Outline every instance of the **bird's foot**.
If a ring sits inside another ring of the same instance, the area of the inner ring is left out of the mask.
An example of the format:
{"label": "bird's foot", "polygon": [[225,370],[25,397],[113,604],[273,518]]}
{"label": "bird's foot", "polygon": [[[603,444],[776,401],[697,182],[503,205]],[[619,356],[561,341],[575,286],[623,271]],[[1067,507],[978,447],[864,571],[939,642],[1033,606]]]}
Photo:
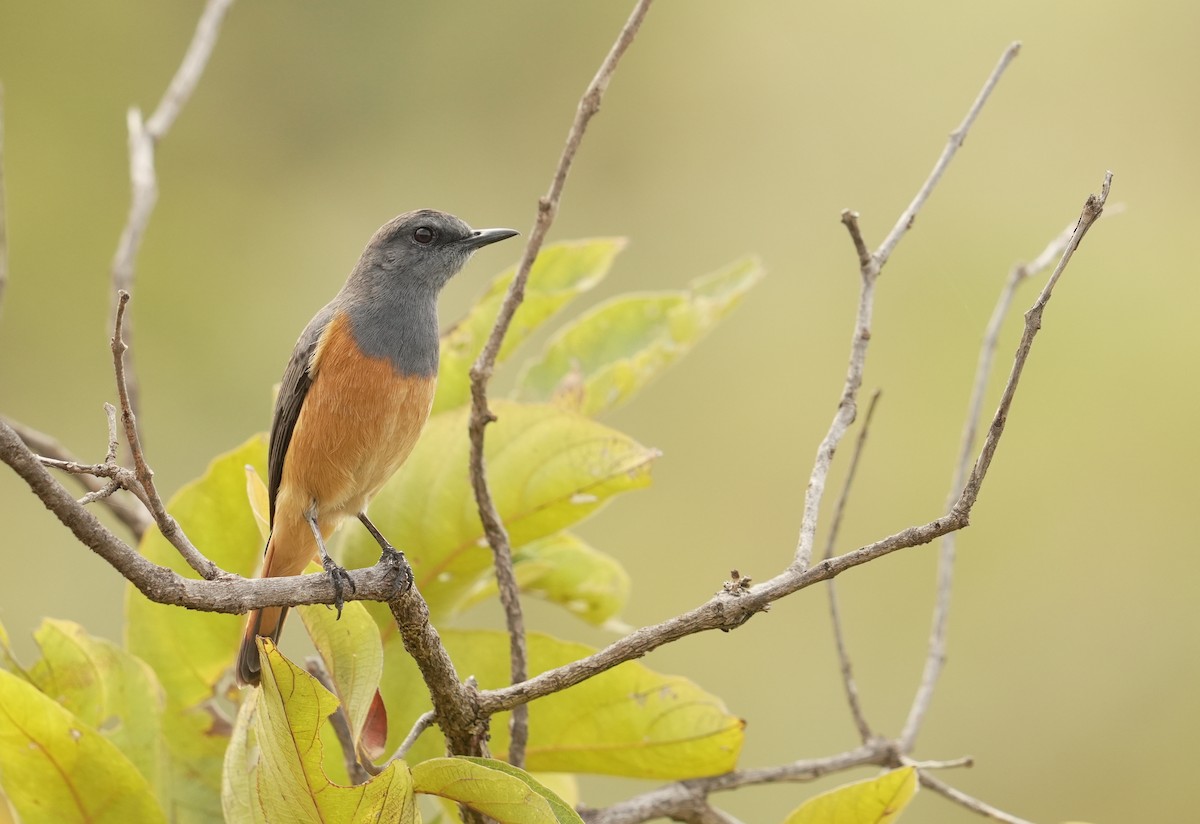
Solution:
{"label": "bird's foot", "polygon": [[325,571],[329,576],[335,591],[335,599],[334,606],[337,611],[337,616],[340,620],[344,603],[343,597],[347,584],[351,593],[356,592],[356,587],[347,570],[340,566],[327,554],[322,559],[322,564]]}
{"label": "bird's foot", "polygon": [[384,544],[379,562],[388,565],[394,572],[392,595],[391,600],[394,600],[410,591],[414,584],[414,576],[411,567],[402,551],[396,549],[389,544]]}
{"label": "bird's foot", "polygon": [[412,589],[414,582],[413,572],[402,551],[398,550],[385,538],[381,532],[371,521],[364,511],[358,514],[359,520],[375,539],[381,548],[380,563],[391,567],[395,573],[393,580],[392,600],[403,595]]}

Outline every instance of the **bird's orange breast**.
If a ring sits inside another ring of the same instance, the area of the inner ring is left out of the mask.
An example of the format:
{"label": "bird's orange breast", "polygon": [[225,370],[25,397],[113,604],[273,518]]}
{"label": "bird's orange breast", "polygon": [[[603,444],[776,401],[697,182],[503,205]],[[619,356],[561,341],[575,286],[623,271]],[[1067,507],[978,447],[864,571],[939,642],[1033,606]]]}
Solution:
{"label": "bird's orange breast", "polygon": [[314,502],[320,519],[357,514],[409,456],[428,417],[436,388],[436,376],[410,376],[397,373],[389,359],[366,357],[356,345],[347,316],[341,312],[332,319],[314,353],[310,371],[315,376],[304,401],[285,458],[279,496],[302,508]]}

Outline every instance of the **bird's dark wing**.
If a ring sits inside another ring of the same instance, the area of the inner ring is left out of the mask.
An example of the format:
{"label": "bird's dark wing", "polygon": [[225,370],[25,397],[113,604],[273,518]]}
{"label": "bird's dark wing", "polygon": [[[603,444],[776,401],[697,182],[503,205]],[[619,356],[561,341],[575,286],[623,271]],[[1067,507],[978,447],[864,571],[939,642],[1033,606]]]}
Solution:
{"label": "bird's dark wing", "polygon": [[283,473],[284,462],[296,423],[314,376],[309,371],[313,355],[324,332],[334,315],[333,304],[323,308],[309,323],[300,336],[282,379],[275,406],[269,445],[268,468],[268,487],[271,522],[273,526],[276,500]]}

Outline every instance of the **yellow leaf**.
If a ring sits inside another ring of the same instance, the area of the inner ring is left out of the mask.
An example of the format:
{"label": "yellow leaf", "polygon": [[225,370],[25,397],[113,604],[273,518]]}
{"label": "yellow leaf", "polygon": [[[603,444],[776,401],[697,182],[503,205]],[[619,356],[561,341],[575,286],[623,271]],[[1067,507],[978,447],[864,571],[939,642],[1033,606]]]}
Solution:
{"label": "yellow leaf", "polygon": [[270,522],[270,507],[269,492],[253,464],[245,464],[247,497],[258,528],[261,539],[264,544],[269,540],[271,531]]}
{"label": "yellow leaf", "polygon": [[919,789],[918,777],[915,768],[905,767],[882,774],[875,778],[844,785],[809,799],[789,815],[784,824],[890,824],[895,821]]}
{"label": "yellow leaf", "polygon": [[339,703],[317,680],[284,657],[268,639],[258,639],[263,659],[261,691],[254,709],[253,733],[260,752],[255,793],[267,820],[294,822],[362,822],[395,821],[404,824],[417,821],[411,779],[406,764],[396,761],[366,783],[348,788],[331,783],[322,769],[323,752],[319,730]]}
{"label": "yellow leaf", "polygon": [[[592,514],[618,494],[650,484],[650,464],[660,453],[586,417],[553,406],[492,402],[498,421],[488,429],[485,457],[493,499],[515,547],[554,534]],[[454,610],[480,578],[493,568],[492,554],[486,543],[467,469],[469,450],[466,409],[433,417],[407,463],[382,489],[371,505],[371,518],[393,545],[406,552],[420,589],[436,619]],[[341,544],[347,567],[374,564],[380,549],[364,528],[354,528],[344,531]],[[385,639],[395,633],[394,623],[385,609],[374,609]]]}
{"label": "yellow leaf", "polygon": [[[735,767],[744,739],[744,721],[729,713],[722,701],[685,678],[658,673],[638,662],[628,662],[564,691],[530,703],[530,727],[526,766],[533,771],[591,773],[674,780],[723,773]],[[475,675],[482,690],[509,684],[508,636],[504,632],[447,630],[440,634],[459,670]],[[392,733],[397,744],[417,715],[430,707],[418,671],[397,640],[385,645],[384,694],[394,719]],[[588,656],[594,649],[533,632],[528,637],[530,675]],[[509,745],[508,713],[496,715],[490,724],[492,752],[500,758]],[[409,757],[414,762],[438,753],[443,745],[433,729],[424,735]]]}
{"label": "yellow leaf", "polygon": [[34,635],[44,657],[28,671],[31,682],[86,724],[96,729],[121,750],[153,788],[162,804],[169,803],[166,742],[163,737],[162,721],[165,699],[153,670],[146,664],[111,642],[91,636],[80,626],[68,621],[45,619]]}
{"label": "yellow leaf", "polygon": [[411,768],[415,792],[437,795],[465,805],[503,824],[583,824],[577,813],[550,790],[523,771],[504,762],[479,758],[454,757],[429,759]]}
{"label": "yellow leaf", "polygon": [[[519,547],[514,553],[514,573],[521,592],[559,605],[589,624],[602,625],[613,620],[628,601],[631,585],[629,575],[616,559],[595,549],[573,534],[562,532]],[[480,580],[464,598],[458,608],[464,609],[498,594],[494,575]]]}
{"label": "yellow leaf", "polygon": [[25,824],[126,824],[130,822],[163,822],[167,821],[144,777],[114,744],[31,684],[4,670],[0,670],[0,769],[5,793]]}
{"label": "yellow leaf", "polygon": [[346,710],[350,731],[357,746],[383,671],[383,654],[378,627],[361,602],[344,603],[340,620],[335,611],[324,605],[300,606],[298,610],[334,684],[338,696]]}
{"label": "yellow leaf", "polygon": [[678,292],[638,293],[619,296],[599,305],[562,327],[546,344],[540,355],[524,365],[518,380],[517,397],[530,401],[554,401],[590,416],[619,406],[692,348],[762,277],[763,271],[757,259],[748,258],[693,281],[688,291]]}

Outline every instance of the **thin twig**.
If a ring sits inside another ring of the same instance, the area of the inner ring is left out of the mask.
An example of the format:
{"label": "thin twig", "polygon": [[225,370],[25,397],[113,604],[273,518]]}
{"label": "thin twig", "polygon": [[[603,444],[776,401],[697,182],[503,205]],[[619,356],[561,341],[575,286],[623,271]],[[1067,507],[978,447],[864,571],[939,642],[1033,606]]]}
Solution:
{"label": "thin twig", "polygon": [[[470,371],[472,403],[469,431],[471,443],[470,472],[473,489],[484,530],[493,553],[500,598],[504,608],[510,637],[511,681],[516,684],[526,679],[527,673],[524,624],[512,562],[511,544],[490,492],[486,476],[484,449],[486,426],[497,419],[488,406],[487,389],[499,351],[515,313],[522,300],[529,273],[556,215],[569,171],[591,118],[599,111],[602,98],[624,53],[635,38],[652,0],[639,0],[580,101],[548,193],[539,200],[536,217],[515,276],[510,285],[488,339]],[[527,711],[523,707],[512,713],[508,761],[517,767],[523,764],[528,731]]]}
{"label": "thin twig", "polygon": [[635,796],[602,809],[586,808],[579,810],[587,824],[634,824],[664,818],[675,820],[699,820],[687,817],[709,808],[709,795],[756,785],[809,782],[827,775],[864,766],[894,767],[913,766],[920,770],[970,766],[971,758],[959,758],[940,761],[916,762],[901,756],[890,742],[877,738],[851,751],[821,758],[803,760],[772,767],[736,770],[716,776],[678,781]]}
{"label": "thin twig", "polygon": [[[372,777],[358,760],[351,730],[344,704],[340,703],[334,712],[328,717],[343,753],[344,763],[350,780],[353,785],[365,784]],[[329,692],[336,694],[336,687],[320,659],[313,657],[306,660],[306,670]]]}
{"label": "thin twig", "polygon": [[830,774],[868,765],[886,766],[891,754],[884,746],[864,746],[848,752],[821,758],[804,760],[774,767],[732,771],[718,776],[678,781],[638,795],[602,809],[586,808],[580,810],[581,817],[589,824],[636,824],[657,819],[688,820],[687,816],[709,808],[708,798],[713,793],[733,790],[747,786],[780,783],[808,782]]}
{"label": "thin twig", "polygon": [[918,771],[921,785],[984,817],[1010,824],[1033,824],[1030,821],[1007,813],[983,802],[952,787],[923,771]]}
{"label": "thin twig", "polygon": [[[828,588],[830,616],[841,673],[848,704],[862,743],[866,744],[872,739],[873,734],[862,708],[844,635],[836,589],[836,581],[830,580]],[[832,517],[824,555],[824,560],[832,557],[846,506],[860,459],[864,449],[872,420],[881,393],[878,389],[872,394],[850,462],[843,488]]]}
{"label": "thin twig", "polygon": [[[156,202],[158,192],[155,168],[155,151],[157,143],[164,138],[193,92],[205,68],[216,42],[222,21],[233,0],[208,0],[198,22],[191,42],[179,67],[149,120],[144,122],[140,110],[134,107],[129,110],[127,118],[131,189],[130,209],[111,265],[112,299],[111,316],[114,320],[119,308],[120,292],[132,292],[135,261]],[[131,368],[127,381],[131,408],[139,409],[139,387]],[[126,340],[132,340],[132,329],[126,329]]]}
{"label": "thin twig", "polygon": [[[92,465],[85,468],[72,453],[51,436],[12,420],[3,419],[31,451],[37,454],[43,465],[59,468],[71,473],[89,493],[99,492],[109,485],[99,479],[111,477],[103,465]],[[153,522],[145,507],[132,503],[122,495],[102,498],[101,503],[139,540],[144,532]],[[111,406],[106,404],[106,410]]]}
{"label": "thin twig", "polygon": [[1019,54],[1021,43],[1017,41],[1010,44],[1003,54],[961,123],[949,136],[948,141],[927,179],[875,253],[875,260],[879,268],[883,267],[901,239],[911,228],[919,213],[956,153],[965,140],[968,132],[1008,66]]}
{"label": "thin twig", "polygon": [[417,719],[409,733],[401,743],[394,754],[388,759],[387,763],[404,758],[424,732],[436,722],[436,713],[431,710],[424,713]]}
{"label": "thin twig", "polygon": [[1041,318],[1055,286],[1088,230],[1101,215],[1111,188],[1112,172],[1106,172],[1100,195],[1093,194],[1088,196],[1075,229],[1054,271],[1034,304],[1025,314],[1025,327],[1009,376],[980,454],[976,461],[959,500],[952,509],[952,513],[967,510],[974,505],[996,449],[1014,397],[1019,379],[1029,355],[1033,341],[1041,326]]}
{"label": "thin twig", "polygon": [[875,285],[882,269],[896,246],[909,229],[964,140],[969,130],[1005,69],[1019,51],[1020,43],[1013,43],[1004,53],[960,125],[951,135],[947,144],[933,169],[891,231],[874,254],[866,254],[867,247],[858,224],[858,214],[849,210],[842,211],[842,221],[850,234],[859,259],[862,284],[858,312],[843,391],[830,428],[818,448],[806,490],[800,529],[793,566],[800,570],[806,569],[812,557],[820,508],[829,471],[837,447],[856,417],[858,392],[861,386],[870,334]]}
{"label": "thin twig", "polygon": [[[108,447],[104,462],[105,467],[115,467],[117,463],[117,454],[119,447],[119,440],[117,432],[115,407],[106,402],[103,407],[106,415],[108,427]],[[80,499],[79,503],[84,506],[107,498],[125,487],[115,473],[101,489],[91,491]]]}
{"label": "thin twig", "polygon": [[911,766],[921,770],[955,769],[975,766],[973,756],[963,756],[954,759],[928,760],[919,761],[903,757],[902,760],[905,766]]}
{"label": "thin twig", "polygon": [[[1071,223],[1032,261],[1012,268],[987,325],[982,341],[960,444],[960,450],[952,476],[947,506],[952,505],[962,490],[975,444],[983,406],[1002,327],[1018,289],[1026,280],[1042,271],[1062,255],[1074,232],[1076,223]],[[921,725],[931,705],[933,693],[946,660],[947,631],[956,551],[956,533],[949,533],[941,539],[936,596],[929,643],[921,681],[898,741],[902,752],[911,752]]]}
{"label": "thin twig", "polygon": [[122,422],[127,443],[133,459],[136,477],[144,492],[144,498],[161,533],[180,553],[189,566],[206,579],[216,579],[224,574],[217,565],[208,559],[192,544],[166,509],[156,489],[153,479],[153,472],[146,460],[142,449],[131,398],[128,388],[124,357],[128,347],[123,337],[125,309],[130,299],[129,293],[122,291],[119,295],[113,335],[110,342],[114,365]]}

